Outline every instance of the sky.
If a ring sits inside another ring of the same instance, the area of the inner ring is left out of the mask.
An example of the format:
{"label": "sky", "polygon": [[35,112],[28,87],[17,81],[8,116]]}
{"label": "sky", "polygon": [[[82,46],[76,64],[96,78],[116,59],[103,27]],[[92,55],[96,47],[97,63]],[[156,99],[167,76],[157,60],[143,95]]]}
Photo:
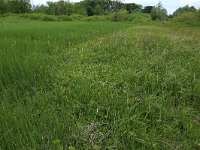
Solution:
{"label": "sky", "polygon": [[[152,6],[156,5],[160,1],[162,2],[164,8],[166,8],[169,14],[172,14],[177,8],[185,6],[185,5],[194,6],[197,8],[200,8],[200,0],[128,0],[124,0],[124,2],[129,3],[133,3],[140,4],[144,6]],[[57,0],[31,0],[32,4],[36,5],[41,4],[46,4],[46,1],[59,1]],[[79,0],[70,0],[70,2],[77,2],[81,0]]]}

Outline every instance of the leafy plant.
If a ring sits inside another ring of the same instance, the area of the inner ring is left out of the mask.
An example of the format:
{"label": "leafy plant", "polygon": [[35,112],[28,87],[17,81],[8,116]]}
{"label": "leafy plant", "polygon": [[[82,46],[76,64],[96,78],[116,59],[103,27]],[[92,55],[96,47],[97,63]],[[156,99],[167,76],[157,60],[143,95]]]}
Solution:
{"label": "leafy plant", "polygon": [[161,2],[159,2],[158,5],[153,8],[151,12],[151,16],[152,20],[158,20],[162,21],[167,20],[167,11],[164,7],[163,9]]}

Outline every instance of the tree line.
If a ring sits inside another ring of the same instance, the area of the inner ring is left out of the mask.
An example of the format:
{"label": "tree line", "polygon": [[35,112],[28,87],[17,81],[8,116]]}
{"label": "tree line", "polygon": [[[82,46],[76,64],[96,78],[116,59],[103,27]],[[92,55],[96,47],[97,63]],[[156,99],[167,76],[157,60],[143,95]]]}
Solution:
{"label": "tree line", "polygon": [[150,13],[153,7],[154,6],[148,6],[143,8],[142,5],[140,5],[133,3],[124,3],[119,0],[84,0],[79,2],[73,3],[69,1],[67,1],[61,0],[57,2],[53,2],[49,1],[48,0],[47,5],[36,5],[38,6],[31,5],[30,0],[0,0],[0,14],[7,13],[18,13],[16,14],[25,13],[35,12],[38,13],[43,13],[51,15],[66,15],[77,14],[90,16],[97,15],[103,15],[123,9],[127,10],[130,13],[135,12],[139,12]]}
{"label": "tree line", "polygon": [[15,14],[23,13],[27,13],[32,11],[32,7],[30,1],[28,0],[0,0],[0,14],[7,13],[17,13]]}
{"label": "tree line", "polygon": [[125,10],[130,14],[136,12],[146,13],[151,14],[152,21],[153,20],[166,20],[169,18],[176,18],[180,20],[181,21],[187,21],[188,23],[192,22],[195,24],[196,22],[200,22],[200,10],[192,6],[191,7],[187,5],[187,6],[179,8],[171,15],[168,16],[167,11],[164,7],[163,9],[161,2],[156,6],[148,6],[144,7],[141,5],[133,3],[123,3],[122,1],[118,0],[83,0],[79,2],[73,3],[73,2],[61,0],[57,2],[54,2],[48,1],[46,5],[37,5],[35,6],[30,3],[30,0],[0,0],[0,14],[9,13],[23,14],[24,13],[41,13],[49,15],[54,15],[58,16],[63,15],[69,16],[74,14],[78,14],[82,16],[83,16],[106,15],[114,12],[118,12],[121,10]]}

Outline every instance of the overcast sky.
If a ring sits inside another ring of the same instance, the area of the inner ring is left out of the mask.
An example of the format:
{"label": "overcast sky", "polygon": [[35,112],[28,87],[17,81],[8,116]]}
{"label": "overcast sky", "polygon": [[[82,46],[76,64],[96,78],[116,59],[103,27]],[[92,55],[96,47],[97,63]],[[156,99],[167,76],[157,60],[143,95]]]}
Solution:
{"label": "overcast sky", "polygon": [[[168,13],[172,13],[178,8],[186,5],[195,6],[196,8],[200,8],[200,0],[161,0],[161,1],[163,5],[168,11]],[[144,6],[150,5],[154,5],[158,4],[159,0],[124,0],[124,2],[134,3],[143,5]],[[32,4],[36,5],[41,4],[46,4],[46,1],[59,1],[57,0],[31,0]],[[70,2],[77,2],[81,0],[79,0],[70,0]]]}

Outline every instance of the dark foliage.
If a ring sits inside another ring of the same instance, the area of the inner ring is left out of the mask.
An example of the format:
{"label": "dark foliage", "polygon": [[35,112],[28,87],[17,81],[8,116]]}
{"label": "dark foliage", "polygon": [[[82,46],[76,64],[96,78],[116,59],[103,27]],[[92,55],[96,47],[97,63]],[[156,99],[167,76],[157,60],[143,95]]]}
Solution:
{"label": "dark foliage", "polygon": [[144,13],[151,13],[151,12],[154,7],[152,6],[148,6],[144,7],[145,8],[141,11]]}
{"label": "dark foliage", "polygon": [[23,13],[27,13],[31,11],[31,5],[29,0],[14,0],[10,1],[0,0],[0,14],[7,13],[17,13],[15,14]]}

